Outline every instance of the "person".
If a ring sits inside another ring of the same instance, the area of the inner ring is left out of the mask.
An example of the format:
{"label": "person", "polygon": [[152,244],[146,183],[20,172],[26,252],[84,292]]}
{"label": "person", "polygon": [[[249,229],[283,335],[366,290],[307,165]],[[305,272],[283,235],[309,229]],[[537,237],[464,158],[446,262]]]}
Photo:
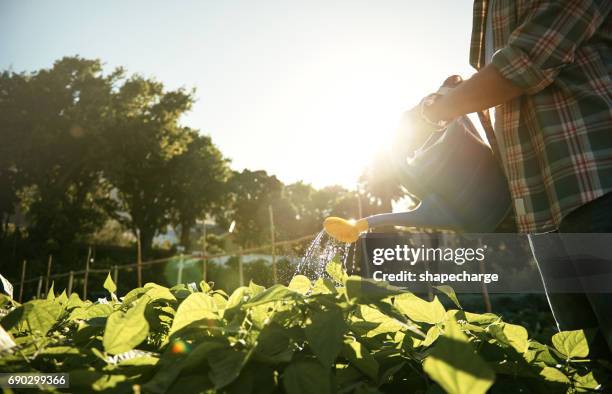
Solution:
{"label": "person", "polygon": [[[606,300],[607,295],[599,289],[592,289],[584,280],[588,273],[581,272],[582,262],[571,258],[577,252],[549,235],[575,233],[612,233],[612,21],[609,17],[612,4],[611,0],[521,0],[515,1],[493,0],[475,0],[473,7],[473,23],[470,62],[478,71],[465,82],[456,76],[449,78],[454,88],[443,95],[428,96],[420,106],[422,118],[429,124],[442,126],[461,115],[494,108],[494,135],[496,148],[508,182],[517,230],[528,235],[547,293],[547,297],[559,330],[585,329],[595,331],[590,348],[601,357],[609,357],[608,348],[612,350],[612,302]],[[577,283],[561,289],[554,288],[560,270],[574,276]],[[612,275],[612,263],[608,262],[606,275]]]}

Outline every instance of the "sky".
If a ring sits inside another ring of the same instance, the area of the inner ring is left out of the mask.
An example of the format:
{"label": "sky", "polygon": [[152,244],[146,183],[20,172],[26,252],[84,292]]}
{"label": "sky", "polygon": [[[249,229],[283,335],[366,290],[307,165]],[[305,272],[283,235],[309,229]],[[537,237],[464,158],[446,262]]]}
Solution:
{"label": "sky", "polygon": [[402,112],[416,105],[422,97],[435,90],[448,75],[457,74],[467,77],[474,73],[468,63],[472,0],[389,0],[373,1],[351,0],[209,0],[155,1],[147,0],[67,1],[0,0],[0,70],[29,71],[50,67],[59,57],[76,55],[102,59],[107,71],[122,65],[128,72],[156,78],[170,88],[196,88],[197,101],[183,123],[211,136],[213,141],[230,160],[234,169],[265,170],[287,183],[302,180],[317,187],[338,184],[353,189],[364,168],[375,153],[388,148]]}

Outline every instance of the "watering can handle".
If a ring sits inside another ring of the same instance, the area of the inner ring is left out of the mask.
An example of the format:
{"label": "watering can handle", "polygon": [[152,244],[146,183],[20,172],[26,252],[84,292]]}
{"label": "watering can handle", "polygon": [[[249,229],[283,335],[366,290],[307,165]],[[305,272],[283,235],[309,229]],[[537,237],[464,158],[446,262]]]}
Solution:
{"label": "watering can handle", "polygon": [[[499,153],[499,149],[491,120],[490,113],[488,109],[486,109],[481,111],[477,111],[478,118],[485,132],[486,137],[496,159],[499,160],[500,156]],[[462,82],[461,76],[454,75],[447,78],[439,89],[436,94],[440,95],[444,95],[446,94],[455,87]]]}
{"label": "watering can handle", "polygon": [[[499,161],[501,156],[500,155],[499,148],[492,124],[489,109],[486,109],[481,111],[477,111],[478,118],[485,132],[486,137],[493,152],[494,157]],[[461,76],[454,75],[447,78],[443,83],[436,93],[436,95],[445,95],[455,87],[462,82]]]}

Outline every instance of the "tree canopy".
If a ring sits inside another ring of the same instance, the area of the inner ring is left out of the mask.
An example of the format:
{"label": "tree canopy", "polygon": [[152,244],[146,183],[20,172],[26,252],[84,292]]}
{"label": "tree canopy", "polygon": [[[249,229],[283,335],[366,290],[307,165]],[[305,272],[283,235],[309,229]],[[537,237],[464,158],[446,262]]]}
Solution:
{"label": "tree canopy", "polygon": [[[375,161],[361,179],[363,194],[336,185],[318,189],[302,182],[286,185],[275,176],[262,170],[231,171],[229,159],[223,155],[209,136],[183,124],[182,117],[192,108],[196,91],[181,88],[169,91],[161,81],[135,74],[130,76],[123,68],[106,71],[100,60],[77,57],[65,57],[55,62],[52,67],[27,73],[4,71],[0,75],[0,251],[4,255],[11,247],[14,255],[18,238],[26,242],[25,253],[44,258],[48,253],[69,255],[74,245],[90,242],[101,231],[107,239],[115,239],[107,233],[122,228],[140,237],[144,256],[150,254],[154,237],[172,227],[180,232],[180,243],[188,249],[193,246],[190,232],[199,219],[214,219],[218,227],[217,235],[221,235],[233,220],[237,224],[231,241],[244,248],[270,242],[270,208],[273,213],[277,239],[290,239],[319,232],[323,218],[333,215],[353,218],[386,210],[398,193],[383,159]],[[8,242],[9,232],[15,241]]]}

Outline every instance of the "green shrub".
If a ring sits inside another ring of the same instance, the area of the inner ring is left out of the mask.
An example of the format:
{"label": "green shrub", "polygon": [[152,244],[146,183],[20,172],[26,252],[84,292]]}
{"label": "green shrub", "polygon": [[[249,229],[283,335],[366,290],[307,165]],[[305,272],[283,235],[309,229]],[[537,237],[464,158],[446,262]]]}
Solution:
{"label": "green shrub", "polygon": [[295,276],[288,286],[276,285],[266,289],[253,283],[237,289],[230,295],[201,282],[199,287],[179,285],[169,289],[152,283],[131,291],[120,300],[115,296],[116,288],[109,276],[105,284],[111,299],[108,303],[81,301],[77,294],[55,296],[52,290],[47,300],[36,300],[20,305],[6,297],[0,300],[0,306],[9,312],[0,322],[12,335],[17,345],[0,354],[0,372],[70,372],[70,392],[92,392],[194,393],[201,392],[318,394],[331,393],[442,393],[523,392],[527,393],[582,392],[594,390],[599,384],[596,379],[601,373],[588,358],[587,340],[582,330],[554,334],[549,345],[528,338],[526,328],[504,322],[496,314],[475,314],[463,310],[453,290],[447,286],[438,287],[439,297],[448,297],[457,309],[446,310],[437,297],[430,302],[399,289],[346,274],[336,260],[327,265],[328,277],[313,282],[302,276]]}

